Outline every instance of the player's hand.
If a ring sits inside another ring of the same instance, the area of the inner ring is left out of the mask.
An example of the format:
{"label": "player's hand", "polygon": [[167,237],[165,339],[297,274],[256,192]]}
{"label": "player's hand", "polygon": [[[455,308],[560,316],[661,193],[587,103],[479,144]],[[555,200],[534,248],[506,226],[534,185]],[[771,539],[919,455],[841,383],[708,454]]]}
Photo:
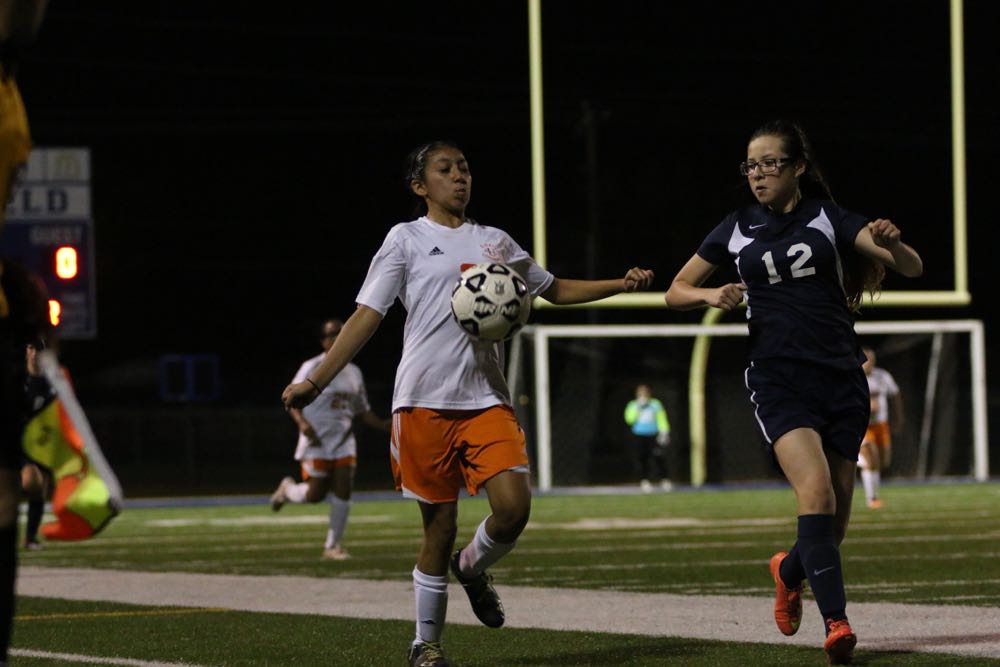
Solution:
{"label": "player's hand", "polygon": [[319,443],[320,441],[318,434],[310,424],[306,424],[304,427],[300,428],[300,432],[311,442],[315,443]]}
{"label": "player's hand", "polygon": [[657,434],[656,441],[659,446],[664,447],[669,445],[670,438],[670,434],[667,432],[661,432]]}
{"label": "player's hand", "polygon": [[743,283],[730,283],[720,287],[709,291],[706,301],[709,305],[727,311],[731,311],[742,303],[747,286]]}
{"label": "player's hand", "polygon": [[654,276],[654,271],[634,267],[626,273],[624,280],[624,291],[628,293],[649,289],[652,283]]}
{"label": "player's hand", "polygon": [[897,245],[900,241],[901,233],[899,229],[888,219],[876,219],[866,224],[876,245],[883,248],[890,249]]}
{"label": "player's hand", "polygon": [[318,393],[313,385],[307,382],[289,384],[284,390],[282,394],[282,402],[286,410],[294,408],[300,409],[311,403],[318,395]]}

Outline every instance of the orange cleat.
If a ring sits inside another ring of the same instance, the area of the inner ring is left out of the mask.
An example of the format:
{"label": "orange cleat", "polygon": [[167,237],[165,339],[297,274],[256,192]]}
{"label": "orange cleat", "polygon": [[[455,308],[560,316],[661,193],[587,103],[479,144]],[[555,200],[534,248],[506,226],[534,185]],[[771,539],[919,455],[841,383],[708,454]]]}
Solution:
{"label": "orange cleat", "polygon": [[828,634],[824,643],[824,649],[827,654],[829,664],[850,664],[853,658],[853,652],[857,642],[857,638],[846,619],[842,620],[827,620]]}
{"label": "orange cleat", "polygon": [[867,501],[867,507],[870,509],[879,509],[883,507],[883,501],[879,499],[874,499]]}
{"label": "orange cleat", "polygon": [[801,597],[803,589],[801,584],[791,589],[787,588],[780,576],[780,564],[788,554],[782,551],[773,555],[770,560],[770,571],[775,583],[776,594],[774,610],[774,619],[779,630],[785,635],[794,635],[799,629],[802,613],[802,604]]}

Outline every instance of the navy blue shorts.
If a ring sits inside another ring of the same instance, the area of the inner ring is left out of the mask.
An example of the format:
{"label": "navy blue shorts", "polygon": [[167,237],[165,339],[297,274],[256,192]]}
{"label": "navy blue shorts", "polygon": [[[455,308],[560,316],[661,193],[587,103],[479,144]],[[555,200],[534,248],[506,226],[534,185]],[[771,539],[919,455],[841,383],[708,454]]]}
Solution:
{"label": "navy blue shorts", "polygon": [[771,446],[783,435],[796,428],[811,428],[820,435],[824,448],[831,449],[849,460],[856,460],[869,419],[870,403],[868,383],[862,367],[846,370],[783,359],[765,359],[751,362],[745,373],[745,382],[755,409],[755,415],[764,437]]}

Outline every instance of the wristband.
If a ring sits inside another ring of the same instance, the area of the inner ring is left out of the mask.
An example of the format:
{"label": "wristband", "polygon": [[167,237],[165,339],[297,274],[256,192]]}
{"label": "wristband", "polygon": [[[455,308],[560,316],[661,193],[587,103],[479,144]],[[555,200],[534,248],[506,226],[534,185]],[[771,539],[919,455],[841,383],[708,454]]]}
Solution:
{"label": "wristband", "polygon": [[316,390],[317,394],[321,394],[321,391],[314,381],[307,377],[305,380],[307,382]]}

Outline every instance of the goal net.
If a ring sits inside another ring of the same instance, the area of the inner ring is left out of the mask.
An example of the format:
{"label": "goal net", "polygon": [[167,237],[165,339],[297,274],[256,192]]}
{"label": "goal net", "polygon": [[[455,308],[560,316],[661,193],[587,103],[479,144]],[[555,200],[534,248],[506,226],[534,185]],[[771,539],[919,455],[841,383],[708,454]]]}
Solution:
{"label": "goal net", "polygon": [[[516,411],[528,437],[536,483],[542,492],[556,486],[628,484],[638,481],[623,411],[639,384],[646,384],[667,409],[672,435],[665,456],[674,483],[695,485],[781,478],[760,433],[744,385],[747,326],[742,324],[643,325],[535,325],[524,328],[511,343],[508,376]],[[982,322],[973,320],[929,320],[925,321],[860,322],[855,326],[863,344],[876,350],[878,366],[890,371],[900,388],[904,406],[902,427],[893,437],[893,460],[885,475],[890,478],[971,477],[984,482],[989,476],[987,437],[984,343]]]}

